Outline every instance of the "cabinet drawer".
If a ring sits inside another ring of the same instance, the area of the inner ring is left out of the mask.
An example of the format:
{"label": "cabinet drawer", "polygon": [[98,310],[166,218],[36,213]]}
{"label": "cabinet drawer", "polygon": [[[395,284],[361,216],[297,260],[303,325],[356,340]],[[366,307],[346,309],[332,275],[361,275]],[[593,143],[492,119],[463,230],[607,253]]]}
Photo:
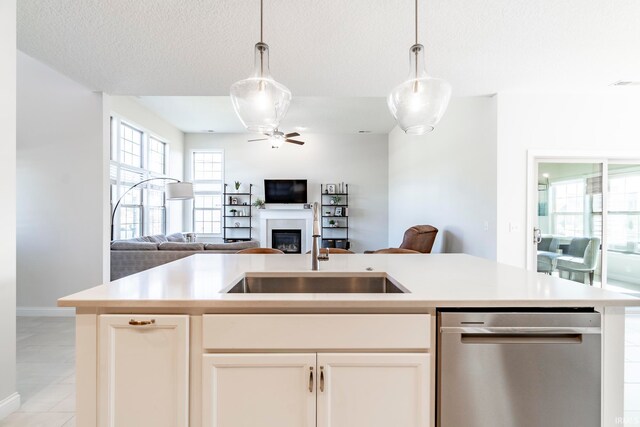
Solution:
{"label": "cabinet drawer", "polygon": [[426,314],[401,314],[343,315],[339,314],[315,315],[230,315],[203,315],[203,347],[207,350],[260,350],[267,349],[290,350],[394,350],[424,350],[430,347],[430,316]]}

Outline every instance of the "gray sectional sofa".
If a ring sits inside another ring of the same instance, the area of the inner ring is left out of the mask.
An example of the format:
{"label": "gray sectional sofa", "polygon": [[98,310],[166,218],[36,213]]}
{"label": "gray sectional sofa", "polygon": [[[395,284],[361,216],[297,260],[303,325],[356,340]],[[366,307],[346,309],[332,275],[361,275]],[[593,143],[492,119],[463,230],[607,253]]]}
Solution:
{"label": "gray sectional sofa", "polygon": [[230,243],[197,243],[187,242],[180,232],[169,236],[160,235],[139,237],[134,239],[112,241],[111,246],[110,276],[112,281],[145,270],[198,253],[227,253],[231,254],[243,249],[259,247],[259,242],[254,240]]}

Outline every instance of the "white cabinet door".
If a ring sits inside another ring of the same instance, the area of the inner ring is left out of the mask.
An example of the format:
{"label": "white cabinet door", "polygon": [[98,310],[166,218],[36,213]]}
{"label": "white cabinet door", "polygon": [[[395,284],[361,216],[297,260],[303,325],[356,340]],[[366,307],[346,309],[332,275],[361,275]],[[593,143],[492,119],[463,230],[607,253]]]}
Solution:
{"label": "white cabinet door", "polygon": [[146,426],[161,427],[188,427],[188,337],[189,317],[185,315],[150,316],[146,315],[101,315],[99,322],[98,423],[99,427],[142,427]]}
{"label": "white cabinet door", "polygon": [[429,354],[328,354],[320,353],[318,357],[318,404],[317,413],[318,427],[387,427],[391,426],[414,427],[429,427],[429,410],[430,406],[429,389]]}
{"label": "white cabinet door", "polygon": [[316,354],[204,354],[202,363],[203,379],[203,427],[315,427],[316,381]]}

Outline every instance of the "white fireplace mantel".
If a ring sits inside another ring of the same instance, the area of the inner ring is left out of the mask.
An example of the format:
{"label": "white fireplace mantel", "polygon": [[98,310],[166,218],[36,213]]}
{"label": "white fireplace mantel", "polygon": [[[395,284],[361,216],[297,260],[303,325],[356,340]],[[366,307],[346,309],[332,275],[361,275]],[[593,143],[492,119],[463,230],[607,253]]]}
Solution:
{"label": "white fireplace mantel", "polygon": [[[302,228],[301,239],[303,244],[302,253],[304,253],[311,249],[312,243],[312,239],[311,232],[313,220],[313,211],[310,209],[259,209],[260,227],[260,241],[262,247],[271,247],[271,232],[273,227],[270,226],[270,222],[278,221],[279,225],[284,221],[291,221],[292,225],[289,228]],[[302,223],[303,220],[305,226],[301,227]]]}

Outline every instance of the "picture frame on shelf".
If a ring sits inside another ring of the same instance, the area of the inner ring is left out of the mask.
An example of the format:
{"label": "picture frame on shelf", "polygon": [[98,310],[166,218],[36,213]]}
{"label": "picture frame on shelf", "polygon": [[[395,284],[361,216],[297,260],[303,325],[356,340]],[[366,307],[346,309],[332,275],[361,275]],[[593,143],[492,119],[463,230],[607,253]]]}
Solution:
{"label": "picture frame on shelf", "polygon": [[327,194],[336,194],[336,184],[327,184]]}
{"label": "picture frame on shelf", "polygon": [[343,216],[343,207],[336,207],[335,209],[334,216]]}
{"label": "picture frame on shelf", "polygon": [[238,205],[238,198],[236,197],[232,197],[231,199],[231,203],[229,204],[234,205]]}

